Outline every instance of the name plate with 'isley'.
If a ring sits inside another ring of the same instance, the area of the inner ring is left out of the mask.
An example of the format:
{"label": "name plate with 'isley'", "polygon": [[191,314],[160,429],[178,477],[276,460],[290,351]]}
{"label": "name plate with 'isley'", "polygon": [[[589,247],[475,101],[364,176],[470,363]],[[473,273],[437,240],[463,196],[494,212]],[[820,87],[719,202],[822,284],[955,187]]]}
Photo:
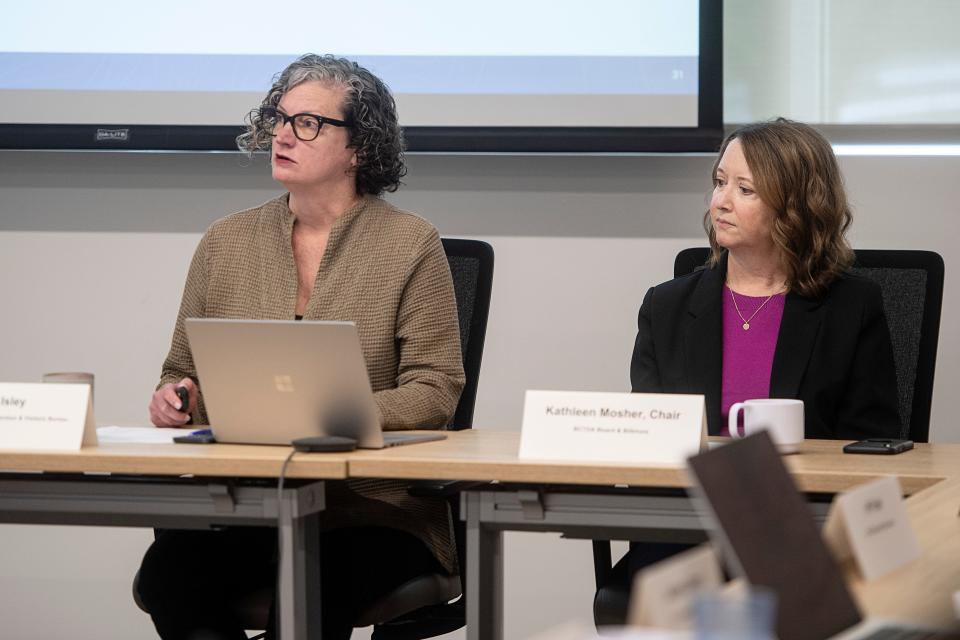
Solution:
{"label": "name plate with 'isley'", "polygon": [[43,450],[79,450],[82,445],[97,445],[97,439],[92,407],[90,386],[86,384],[0,383],[0,450],[30,449]]}
{"label": "name plate with 'isley'", "polygon": [[525,400],[519,458],[573,461],[626,462],[641,464],[685,464],[686,458],[706,449],[706,420],[703,395],[551,391],[527,390]]}

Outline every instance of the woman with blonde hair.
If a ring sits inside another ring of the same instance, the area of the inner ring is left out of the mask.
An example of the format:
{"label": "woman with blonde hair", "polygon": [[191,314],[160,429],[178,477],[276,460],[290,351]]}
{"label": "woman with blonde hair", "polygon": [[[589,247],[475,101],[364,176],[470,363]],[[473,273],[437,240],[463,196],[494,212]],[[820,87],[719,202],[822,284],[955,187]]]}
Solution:
{"label": "woman with blonde hair", "polygon": [[847,271],[855,257],[844,236],[852,220],[839,168],[829,143],[810,126],[782,119],[744,126],[723,142],[713,169],[713,191],[704,222],[712,250],[706,268],[649,289],[642,303],[631,367],[632,391],[705,394],[710,434],[726,435],[726,417],[732,404],[755,398],[796,398],[805,401],[805,437],[847,439],[898,435],[900,428],[893,352],[878,285]]}
{"label": "woman with blonde hair", "polygon": [[[728,435],[727,419],[731,405],[751,398],[796,398],[804,401],[805,438],[856,439],[871,437],[896,437],[900,434],[895,366],[879,285],[847,271],[855,258],[845,236],[852,220],[839,167],[829,143],[809,125],[782,119],[743,126],[725,138],[712,171],[714,186],[704,224],[712,251],[705,267],[649,289],[641,305],[631,367],[633,392],[704,394],[710,435]],[[611,581],[627,586],[633,572],[689,547],[680,543],[635,543],[613,571]],[[598,617],[598,625],[619,621]],[[613,612],[595,602],[595,611]]]}

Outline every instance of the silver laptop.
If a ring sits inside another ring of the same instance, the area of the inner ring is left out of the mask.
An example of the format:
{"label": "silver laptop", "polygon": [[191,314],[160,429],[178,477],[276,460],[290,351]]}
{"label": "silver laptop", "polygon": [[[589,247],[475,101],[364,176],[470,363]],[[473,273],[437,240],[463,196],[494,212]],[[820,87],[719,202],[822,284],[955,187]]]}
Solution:
{"label": "silver laptop", "polygon": [[207,319],[187,318],[186,328],[213,434],[218,442],[289,445],[297,438],[332,435],[356,438],[359,447],[375,449],[417,442],[445,439],[445,434],[383,433],[379,424],[373,396],[355,325],[351,322]]}
{"label": "silver laptop", "polygon": [[767,433],[762,431],[752,436],[690,458],[688,464],[695,481],[695,496],[703,502],[699,505],[711,520],[710,535],[723,551],[734,571],[746,577],[749,582],[770,587],[778,595],[777,632],[778,640],[818,640],[831,637],[836,640],[954,638],[958,636],[883,620],[863,619],[837,565],[822,539],[805,499],[796,488],[781,458]]}

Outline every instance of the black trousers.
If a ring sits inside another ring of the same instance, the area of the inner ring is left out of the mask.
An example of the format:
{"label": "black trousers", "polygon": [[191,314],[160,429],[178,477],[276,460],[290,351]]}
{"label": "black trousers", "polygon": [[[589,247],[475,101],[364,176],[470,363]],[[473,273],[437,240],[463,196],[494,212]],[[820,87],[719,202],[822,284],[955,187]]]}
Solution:
{"label": "black trousers", "polygon": [[[277,534],[274,528],[236,527],[218,531],[164,530],[146,552],[140,569],[138,591],[142,602],[149,612],[160,637],[166,640],[238,640],[247,638],[243,628],[231,610],[232,603],[242,596],[277,584]],[[357,527],[321,533],[321,603],[322,635],[325,640],[349,639],[353,623],[365,608],[409,579],[428,572],[444,572],[443,568],[421,540],[403,531],[378,527]],[[272,607],[267,637],[275,637],[275,618]]]}

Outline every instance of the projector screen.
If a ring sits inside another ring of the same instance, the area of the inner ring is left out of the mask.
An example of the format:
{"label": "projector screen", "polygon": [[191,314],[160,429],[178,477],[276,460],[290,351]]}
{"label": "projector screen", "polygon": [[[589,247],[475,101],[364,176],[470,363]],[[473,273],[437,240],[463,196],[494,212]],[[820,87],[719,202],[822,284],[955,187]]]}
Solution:
{"label": "projector screen", "polygon": [[335,53],[358,61],[383,79],[393,90],[411,151],[608,151],[699,150],[715,148],[722,129],[721,101],[720,0],[598,0],[588,3],[559,0],[488,0],[481,4],[444,0],[355,0],[347,5],[330,3],[282,4],[249,1],[167,0],[163,3],[133,3],[110,0],[33,0],[7,6],[0,26],[0,145],[9,148],[230,149],[245,114],[258,105],[276,74],[301,53]]}

